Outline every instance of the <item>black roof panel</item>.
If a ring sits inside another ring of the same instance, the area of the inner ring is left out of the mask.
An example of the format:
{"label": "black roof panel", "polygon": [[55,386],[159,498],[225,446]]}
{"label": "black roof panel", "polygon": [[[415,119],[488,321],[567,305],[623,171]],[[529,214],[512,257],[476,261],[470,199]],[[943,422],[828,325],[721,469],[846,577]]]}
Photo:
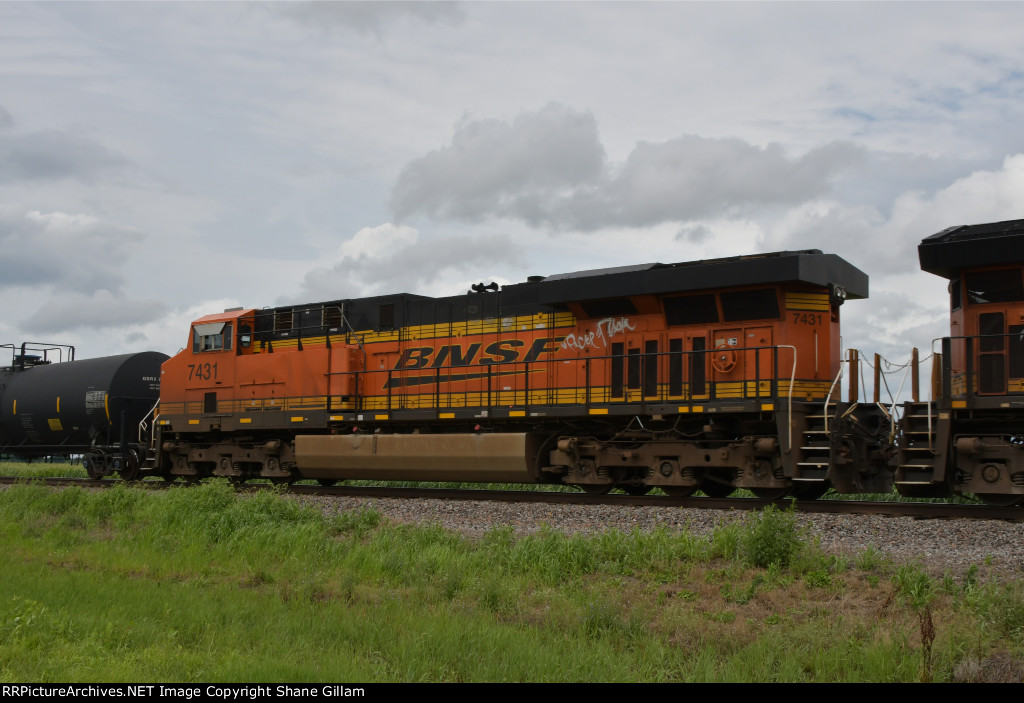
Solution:
{"label": "black roof panel", "polygon": [[918,247],[920,264],[923,270],[950,279],[956,278],[961,271],[972,268],[1024,262],[1024,219],[998,222],[950,227],[924,239]]}
{"label": "black roof panel", "polygon": [[547,277],[539,283],[530,283],[504,287],[503,292],[519,286],[538,286],[539,303],[567,303],[636,295],[659,294],[794,282],[805,282],[825,287],[832,283],[844,287],[849,298],[866,298],[868,294],[868,276],[838,256],[815,250],[804,250],[666,264],[657,263],[580,272]]}

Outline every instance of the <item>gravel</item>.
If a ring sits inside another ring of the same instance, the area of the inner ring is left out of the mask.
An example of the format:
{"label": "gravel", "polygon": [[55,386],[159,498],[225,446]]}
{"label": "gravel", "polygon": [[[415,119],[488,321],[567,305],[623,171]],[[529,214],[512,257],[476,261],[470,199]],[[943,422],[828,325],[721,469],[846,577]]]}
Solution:
{"label": "gravel", "polygon": [[[817,538],[824,551],[853,557],[870,547],[900,563],[917,563],[934,575],[960,575],[977,565],[980,577],[1024,577],[1024,523],[962,519],[925,520],[903,517],[798,514],[798,522],[812,538]],[[297,496],[327,512],[372,507],[394,524],[436,524],[471,538],[477,538],[493,526],[512,525],[517,535],[529,535],[547,527],[569,534],[590,534],[614,528],[625,531],[650,529],[660,526],[687,531],[698,536],[708,536],[719,525],[744,519],[747,513],[739,511],[661,507],[626,507],[595,505],[562,505],[428,499],[340,498]]]}

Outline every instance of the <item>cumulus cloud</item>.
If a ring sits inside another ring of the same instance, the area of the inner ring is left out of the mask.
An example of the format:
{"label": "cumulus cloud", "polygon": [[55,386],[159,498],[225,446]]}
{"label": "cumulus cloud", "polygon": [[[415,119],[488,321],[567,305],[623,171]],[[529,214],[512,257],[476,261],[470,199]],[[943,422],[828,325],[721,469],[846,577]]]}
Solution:
{"label": "cumulus cloud", "polygon": [[1018,219],[1024,216],[1024,153],[1005,157],[1000,169],[975,171],[929,194],[917,191],[903,193],[892,201],[888,215],[871,205],[850,205],[834,201],[817,201],[792,209],[774,225],[764,228],[766,248],[780,249],[819,248],[844,255],[876,276],[919,272],[917,246],[923,238],[951,226]]}
{"label": "cumulus cloud", "polygon": [[537,112],[522,114],[510,123],[492,119],[464,121],[457,125],[451,144],[405,165],[393,189],[391,203],[399,220],[415,214],[473,222],[495,217],[519,219],[533,226],[548,226],[558,229],[593,230],[618,226],[642,227],[723,215],[740,216],[762,206],[791,206],[826,195],[835,176],[862,160],[862,150],[847,142],[834,142],[816,148],[799,157],[789,157],[778,143],[760,147],[738,139],[719,139],[688,135],[660,143],[639,142],[622,164],[608,164],[593,115],[552,103]]}
{"label": "cumulus cloud", "polygon": [[299,294],[285,303],[404,292],[437,295],[446,294],[444,281],[453,276],[472,276],[491,266],[523,263],[522,255],[509,236],[454,236],[425,238],[414,228],[387,224],[362,229],[339,247],[337,262],[330,266],[317,268],[306,274]]}
{"label": "cumulus cloud", "polygon": [[399,220],[419,212],[440,219],[476,221],[495,216],[512,217],[536,224],[549,220],[565,199],[580,189],[591,187],[604,178],[605,152],[599,140],[596,121],[592,114],[575,111],[558,104],[550,104],[537,112],[522,114],[510,123],[494,119],[463,120],[456,127],[451,144],[407,164],[399,175],[392,194],[392,204]]}
{"label": "cumulus cloud", "polygon": [[96,289],[118,292],[125,280],[122,268],[129,252],[144,238],[139,232],[112,224],[90,215],[32,210],[0,204],[0,248],[4,253],[0,260],[0,290],[6,287],[50,284],[79,293],[88,293]]}
{"label": "cumulus cloud", "polygon": [[116,295],[107,290],[97,290],[90,293],[72,292],[53,296],[32,315],[21,323],[24,330],[42,334],[64,334],[76,330],[105,330],[143,323],[164,313],[166,306],[160,302]]}
{"label": "cumulus cloud", "polygon": [[465,12],[460,2],[428,2],[399,0],[391,2],[363,2],[357,1],[335,2],[301,2],[287,3],[277,8],[281,14],[303,24],[308,24],[323,28],[339,27],[351,29],[359,33],[380,36],[388,23],[401,19],[408,18],[427,23],[443,22],[457,24],[462,21]]}

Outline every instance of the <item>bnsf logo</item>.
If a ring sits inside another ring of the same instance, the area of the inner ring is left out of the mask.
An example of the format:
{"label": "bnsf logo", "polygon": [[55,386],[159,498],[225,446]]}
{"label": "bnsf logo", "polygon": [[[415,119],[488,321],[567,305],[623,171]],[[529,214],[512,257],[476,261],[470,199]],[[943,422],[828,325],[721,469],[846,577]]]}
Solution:
{"label": "bnsf logo", "polygon": [[405,349],[394,367],[395,371],[431,368],[514,363],[535,361],[543,354],[556,352],[564,337],[540,338],[534,340],[527,349],[527,341],[516,339],[507,339],[488,344],[485,349],[481,343],[446,345],[436,349],[432,347],[414,347]]}

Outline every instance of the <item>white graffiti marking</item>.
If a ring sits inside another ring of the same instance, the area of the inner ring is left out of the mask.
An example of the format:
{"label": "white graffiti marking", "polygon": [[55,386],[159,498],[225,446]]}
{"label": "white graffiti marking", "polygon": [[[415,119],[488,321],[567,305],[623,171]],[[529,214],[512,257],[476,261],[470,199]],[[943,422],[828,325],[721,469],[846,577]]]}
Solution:
{"label": "white graffiti marking", "polygon": [[606,318],[599,321],[594,330],[576,334],[570,333],[561,343],[561,348],[580,350],[589,347],[607,347],[610,338],[636,329],[626,317],[621,318]]}

